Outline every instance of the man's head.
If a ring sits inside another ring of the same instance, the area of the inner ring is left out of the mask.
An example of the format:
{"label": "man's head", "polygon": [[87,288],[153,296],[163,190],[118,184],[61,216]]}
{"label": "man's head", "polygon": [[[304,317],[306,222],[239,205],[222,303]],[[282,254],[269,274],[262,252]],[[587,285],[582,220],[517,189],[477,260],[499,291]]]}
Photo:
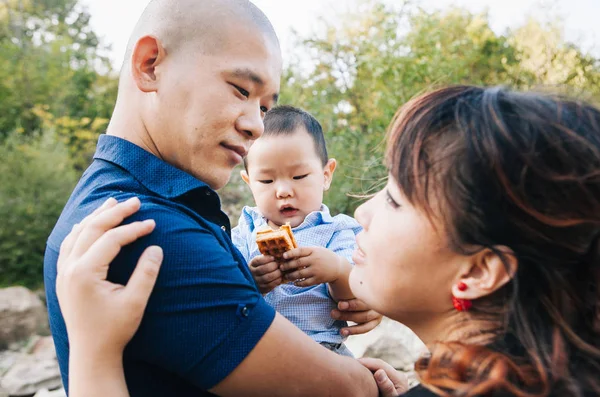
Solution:
{"label": "man's head", "polygon": [[146,8],[131,37],[122,71],[117,104],[109,132],[129,139],[171,164],[193,175],[217,190],[226,184],[235,165],[239,164],[253,141],[263,134],[263,116],[277,101],[282,64],[278,40],[269,21],[260,10],[246,0],[154,0]]}
{"label": "man's head", "polygon": [[265,131],[262,138],[255,142],[244,161],[245,171],[241,172],[242,178],[250,187],[259,210],[272,224],[279,226],[288,222],[294,227],[300,225],[308,213],[320,210],[324,192],[330,187],[337,160],[328,158],[326,146],[321,125],[314,117],[307,112],[290,106],[281,106],[270,111],[264,118]]}

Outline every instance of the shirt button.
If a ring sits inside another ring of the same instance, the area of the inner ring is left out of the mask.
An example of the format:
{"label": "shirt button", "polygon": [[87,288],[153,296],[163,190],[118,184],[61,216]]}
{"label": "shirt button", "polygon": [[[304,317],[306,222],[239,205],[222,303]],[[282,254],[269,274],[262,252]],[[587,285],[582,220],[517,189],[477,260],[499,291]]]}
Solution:
{"label": "shirt button", "polygon": [[248,317],[248,316],[250,312],[250,311],[247,306],[244,306],[242,309],[241,313],[244,317]]}
{"label": "shirt button", "polygon": [[227,231],[227,228],[225,226],[221,226],[221,230],[225,232]]}

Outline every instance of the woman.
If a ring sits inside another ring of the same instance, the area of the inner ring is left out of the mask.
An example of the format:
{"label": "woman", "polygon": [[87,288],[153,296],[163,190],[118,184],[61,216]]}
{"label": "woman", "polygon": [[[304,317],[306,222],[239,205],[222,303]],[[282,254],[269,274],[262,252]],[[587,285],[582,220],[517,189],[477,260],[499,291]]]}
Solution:
{"label": "woman", "polygon": [[[430,348],[430,353],[415,364],[422,385],[406,393],[411,396],[449,395],[462,396],[600,396],[600,241],[600,110],[573,101],[532,94],[513,93],[502,89],[456,86],[421,95],[403,106],[390,126],[386,159],[389,170],[387,187],[358,209],[355,216],[365,230],[358,237],[359,250],[355,254],[355,266],[349,279],[354,294],[375,310],[409,326]],[[399,395],[403,386],[394,369],[378,360],[362,360],[374,373],[383,396]]]}

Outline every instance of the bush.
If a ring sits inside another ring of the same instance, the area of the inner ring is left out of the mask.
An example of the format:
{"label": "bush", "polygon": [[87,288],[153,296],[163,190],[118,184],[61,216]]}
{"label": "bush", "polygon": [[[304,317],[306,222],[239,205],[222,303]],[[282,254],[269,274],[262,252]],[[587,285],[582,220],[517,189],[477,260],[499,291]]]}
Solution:
{"label": "bush", "polygon": [[48,132],[35,139],[14,134],[0,143],[0,282],[0,286],[14,285],[16,284],[34,288],[41,286],[43,279],[43,259],[46,241],[77,181],[77,175],[73,169],[66,148],[54,138],[54,135]]}

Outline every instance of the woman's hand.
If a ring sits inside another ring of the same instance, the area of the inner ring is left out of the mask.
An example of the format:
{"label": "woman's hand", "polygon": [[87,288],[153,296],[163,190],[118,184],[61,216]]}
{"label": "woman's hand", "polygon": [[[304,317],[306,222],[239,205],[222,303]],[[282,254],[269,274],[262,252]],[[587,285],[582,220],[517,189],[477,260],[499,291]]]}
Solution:
{"label": "woman's hand", "polygon": [[338,301],[338,308],[331,311],[331,317],[336,320],[349,321],[356,323],[356,325],[352,325],[342,328],[340,331],[343,336],[358,335],[367,333],[376,327],[381,323],[383,316],[366,305],[362,300],[356,298],[354,299]]}
{"label": "woman's hand", "polygon": [[408,381],[406,375],[394,369],[391,365],[380,359],[368,358],[362,358],[358,361],[371,371],[372,371],[380,392],[380,397],[396,397],[408,391]]}
{"label": "woman's hand", "polygon": [[121,204],[111,198],[74,228],[61,245],[57,266],[56,291],[69,336],[70,349],[69,390],[72,397],[128,396],[122,365],[122,356],[125,346],[139,327],[147,303],[157,278],[163,255],[161,248],[154,246],[148,247],[141,257],[126,287],[106,280],[109,265],[124,245],[152,232],[155,226],[154,220],[148,220],[119,226],[125,218],[136,212],[140,207],[139,199],[133,198]]}
{"label": "woman's hand", "polygon": [[119,204],[115,199],[109,199],[99,208],[74,227],[61,246],[57,267],[57,280],[56,291],[63,316],[67,327],[71,348],[83,347],[91,354],[101,353],[105,355],[111,354],[120,356],[126,344],[132,337],[138,328],[149,297],[155,283],[162,260],[162,250],[158,247],[148,247],[139,260],[135,270],[126,287],[106,281],[109,265],[123,246],[132,242],[140,237],[151,233],[155,226],[154,220],[148,220],[119,226],[125,218],[136,212],[140,207],[139,199],[133,198]]}

